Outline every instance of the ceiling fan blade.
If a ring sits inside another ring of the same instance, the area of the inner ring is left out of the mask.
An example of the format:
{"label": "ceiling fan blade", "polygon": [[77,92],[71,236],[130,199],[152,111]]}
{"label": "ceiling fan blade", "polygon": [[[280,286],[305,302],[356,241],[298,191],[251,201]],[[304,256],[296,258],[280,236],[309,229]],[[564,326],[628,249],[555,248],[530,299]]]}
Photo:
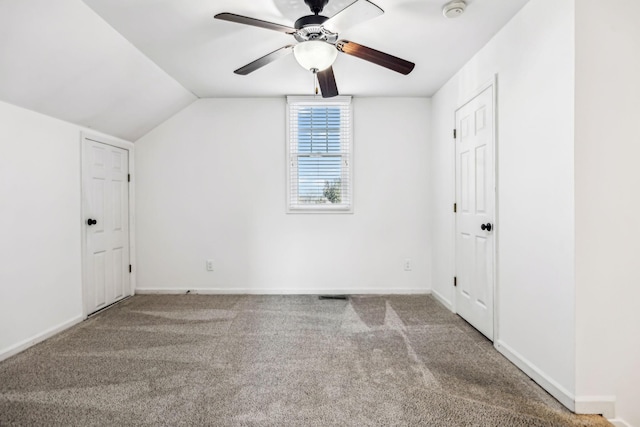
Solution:
{"label": "ceiling fan blade", "polygon": [[231,13],[219,13],[214,16],[214,18],[231,22],[254,26],[267,29],[276,31],[288,34],[294,34],[297,30],[294,28],[270,22],[248,17]]}
{"label": "ceiling fan blade", "polygon": [[293,45],[287,45],[260,58],[234,71],[234,73],[242,75],[246,75],[266,65],[291,53],[293,49]]}
{"label": "ceiling fan blade", "polygon": [[381,8],[367,0],[358,0],[337,13],[322,24],[327,29],[335,33],[339,33],[351,27],[381,15],[385,12]]}
{"label": "ceiling fan blade", "polygon": [[323,98],[328,98],[337,96],[339,94],[335,78],[332,67],[331,66],[326,69],[317,73],[317,77],[321,92]]}
{"label": "ceiling fan blade", "polygon": [[405,75],[409,74],[414,69],[415,64],[405,60],[356,43],[345,40],[341,40],[336,43],[336,47],[339,51],[379,65]]}

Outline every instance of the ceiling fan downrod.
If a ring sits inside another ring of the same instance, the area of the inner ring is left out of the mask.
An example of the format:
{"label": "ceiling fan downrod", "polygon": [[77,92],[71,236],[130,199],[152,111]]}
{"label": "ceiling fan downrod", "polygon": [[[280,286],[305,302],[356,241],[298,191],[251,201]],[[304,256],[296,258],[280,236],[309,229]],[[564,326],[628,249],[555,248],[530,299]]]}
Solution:
{"label": "ceiling fan downrod", "polygon": [[304,0],[306,4],[310,7],[312,13],[316,15],[320,14],[325,6],[326,6],[329,0]]}

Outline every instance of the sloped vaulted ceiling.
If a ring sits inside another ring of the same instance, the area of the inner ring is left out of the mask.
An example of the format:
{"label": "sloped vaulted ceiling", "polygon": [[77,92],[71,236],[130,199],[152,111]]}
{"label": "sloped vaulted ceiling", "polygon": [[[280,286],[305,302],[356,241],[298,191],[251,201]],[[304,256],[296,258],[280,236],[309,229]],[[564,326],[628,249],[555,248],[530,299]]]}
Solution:
{"label": "sloped vaulted ceiling", "polygon": [[[292,36],[264,29],[213,19],[216,13],[230,12],[289,26],[302,16],[311,14],[309,8],[302,0],[82,0],[87,4],[144,53],[185,87],[200,97],[241,97],[299,95],[311,95],[313,91],[313,76],[297,64],[292,54],[245,76],[235,75],[233,70],[295,41]],[[359,24],[346,27],[338,38],[354,41],[413,62],[417,65],[410,75],[405,76],[345,54],[339,54],[333,67],[340,93],[358,96],[431,96],[450,78],[518,12],[529,0],[466,0],[468,7],[463,15],[454,19],[444,19],[441,7],[450,0],[369,0],[384,10],[384,14]],[[330,0],[321,14],[330,17],[356,0]]]}
{"label": "sloped vaulted ceiling", "polygon": [[135,140],[192,102],[197,98],[143,54],[80,0],[0,0],[0,100],[131,141]]}
{"label": "sloped vaulted ceiling", "polygon": [[[312,94],[313,75],[297,65],[292,54],[247,76],[236,75],[232,71],[265,54],[295,41],[288,35],[213,19],[215,13],[232,12],[288,25],[309,11],[303,0],[0,0],[0,100],[126,139],[134,141],[199,97],[250,97]],[[446,0],[372,0],[386,13],[347,30],[339,36],[417,63],[414,71],[407,77],[342,53],[333,65],[340,93],[358,96],[430,96],[473,56],[529,0],[467,0],[467,12],[455,19],[445,19],[440,11]],[[331,16],[355,0],[330,0],[323,13]]]}

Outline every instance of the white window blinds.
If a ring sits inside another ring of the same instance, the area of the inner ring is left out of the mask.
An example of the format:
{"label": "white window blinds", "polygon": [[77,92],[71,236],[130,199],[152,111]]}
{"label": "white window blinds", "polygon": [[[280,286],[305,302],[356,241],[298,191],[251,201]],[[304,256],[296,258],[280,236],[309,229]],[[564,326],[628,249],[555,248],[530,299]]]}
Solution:
{"label": "white window blinds", "polygon": [[339,97],[329,100],[301,97],[288,97],[288,208],[290,212],[303,211],[337,211],[350,212],[352,208],[351,150],[351,97]]}

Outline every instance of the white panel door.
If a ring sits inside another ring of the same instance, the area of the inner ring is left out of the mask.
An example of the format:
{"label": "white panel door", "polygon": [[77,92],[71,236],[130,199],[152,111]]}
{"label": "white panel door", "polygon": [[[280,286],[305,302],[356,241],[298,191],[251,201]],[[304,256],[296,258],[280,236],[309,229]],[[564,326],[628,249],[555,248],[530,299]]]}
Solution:
{"label": "white panel door", "polygon": [[129,199],[128,176],[128,151],[85,138],[83,142],[83,195],[85,204],[84,211],[84,226],[86,230],[85,259],[85,301],[86,313],[90,314],[131,294],[129,272]]}
{"label": "white panel door", "polygon": [[493,339],[494,319],[494,246],[495,186],[493,106],[493,86],[490,86],[466,104],[456,111],[456,205],[456,309],[457,313],[490,339]]}

